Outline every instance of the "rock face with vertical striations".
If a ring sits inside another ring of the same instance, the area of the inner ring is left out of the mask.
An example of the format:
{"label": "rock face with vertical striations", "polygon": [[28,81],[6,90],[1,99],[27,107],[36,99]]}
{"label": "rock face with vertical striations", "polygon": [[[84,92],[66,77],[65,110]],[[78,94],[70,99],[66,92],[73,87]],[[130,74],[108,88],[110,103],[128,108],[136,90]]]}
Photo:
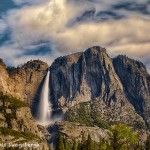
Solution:
{"label": "rock face with vertical striations", "polygon": [[[96,116],[102,120],[108,122],[121,122],[125,123],[142,128],[149,127],[150,123],[150,76],[146,70],[145,66],[140,62],[130,59],[125,56],[119,56],[113,59],[108,56],[106,49],[98,46],[93,47],[89,48],[84,52],[80,52],[57,58],[50,67],[50,82],[49,86],[50,92],[50,100],[52,104],[54,109],[61,108],[65,114],[65,119],[69,121],[80,120],[82,114],[86,115],[92,122],[96,112]],[[13,95],[30,104],[36,95],[40,96],[39,95],[38,89],[47,71],[48,65],[43,62],[38,60],[30,61],[20,67],[16,68],[8,69],[0,59],[0,90],[5,94]]]}
{"label": "rock face with vertical striations", "polygon": [[27,63],[20,67],[14,68],[7,68],[2,59],[0,59],[0,136],[0,140],[5,143],[16,142],[17,143],[24,141],[31,143],[40,144],[39,148],[37,149],[42,150],[44,145],[46,150],[49,149],[49,148],[42,132],[39,130],[35,120],[33,118],[30,109],[29,105],[33,98],[35,97],[36,91],[44,76],[48,67],[49,66],[45,63],[41,61],[37,60],[27,62]]}
{"label": "rock face with vertical striations", "polygon": [[142,62],[136,61],[125,56],[124,56],[121,55],[117,57],[113,59],[113,61],[114,67],[121,81],[124,88],[124,92],[126,96],[130,102],[134,107],[138,114],[139,114],[143,117],[145,121],[148,125],[150,128],[150,113],[149,115],[150,109],[150,76],[147,71],[146,68]]}
{"label": "rock face with vertical striations", "polygon": [[[50,68],[50,93],[51,101],[54,107],[58,107],[62,108],[64,112],[70,112],[70,114],[74,115],[77,113],[79,104],[85,102],[89,102],[89,106],[87,109],[91,110],[94,109],[99,111],[101,115],[101,119],[109,121],[117,121],[132,124],[134,121],[138,127],[138,121],[140,125],[145,127],[144,116],[138,113],[136,107],[133,103],[129,98],[124,90],[126,85],[122,82],[122,78],[120,78],[120,74],[116,69],[121,70],[119,69],[116,61],[111,59],[106,52],[106,49],[96,46],[86,50],[85,52],[72,54],[67,56],[57,58],[52,64]],[[146,82],[145,89],[146,87],[147,93],[145,90],[145,95],[149,98],[148,91],[149,91],[148,72],[146,79],[140,81],[142,82]],[[141,68],[143,69],[141,72],[146,70],[142,64]],[[141,87],[136,86],[137,90]],[[133,95],[137,93],[132,93],[133,91],[130,91]],[[139,106],[141,101],[137,99],[139,102]],[[127,73],[128,75],[128,70],[125,70]],[[93,106],[93,104],[96,100],[96,102]],[[142,76],[145,74],[143,72]],[[144,90],[140,92],[144,92]]]}
{"label": "rock face with vertical striations", "polygon": [[88,101],[92,99],[94,99],[98,97],[104,100],[105,103],[109,106],[111,102],[116,100],[116,96],[118,92],[119,93],[123,91],[123,88],[121,83],[118,77],[115,72],[112,62],[112,61],[107,54],[105,49],[98,47],[88,48],[84,53],[78,53],[56,59],[50,68],[51,70],[51,82],[50,80],[51,88],[50,87],[51,95],[51,99],[53,99],[55,105],[59,105],[59,101],[66,99],[65,103],[62,103],[64,106],[65,104],[70,105],[74,105],[75,103],[79,103],[84,101]]}
{"label": "rock face with vertical striations", "polygon": [[39,86],[42,80],[46,73],[48,66],[46,63],[39,60],[32,60],[34,61],[29,61],[25,64],[20,67],[8,69],[9,75],[10,78],[13,83],[8,83],[13,85],[12,89],[16,97],[18,97],[23,100],[29,103],[30,104],[34,98],[36,94],[40,94],[38,93],[36,93]]}

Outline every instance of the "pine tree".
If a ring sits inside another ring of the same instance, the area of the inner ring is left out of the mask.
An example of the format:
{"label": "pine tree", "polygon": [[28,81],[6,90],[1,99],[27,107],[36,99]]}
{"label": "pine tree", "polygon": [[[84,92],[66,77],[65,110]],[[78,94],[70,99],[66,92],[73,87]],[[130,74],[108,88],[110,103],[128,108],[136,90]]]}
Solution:
{"label": "pine tree", "polygon": [[78,147],[77,150],[81,150],[82,148],[82,143],[78,143]]}
{"label": "pine tree", "polygon": [[53,147],[49,146],[49,150],[52,150],[52,148]]}
{"label": "pine tree", "polygon": [[98,150],[107,150],[108,148],[108,141],[107,141],[104,139],[100,139],[99,146]]}
{"label": "pine tree", "polygon": [[70,144],[66,137],[64,139],[64,149],[66,150],[70,150],[71,148]]}
{"label": "pine tree", "polygon": [[93,140],[93,144],[94,150],[98,150],[99,146],[97,142]]}
{"label": "pine tree", "polygon": [[113,126],[110,128],[108,133],[109,137],[110,145],[109,143],[108,149],[117,150],[127,149],[131,148],[130,149],[134,147],[137,143],[137,135],[135,135],[131,128],[123,124],[118,124],[114,126]]}
{"label": "pine tree", "polygon": [[82,137],[81,144],[82,142],[82,144],[86,142],[85,132],[84,134],[83,132]]}
{"label": "pine tree", "polygon": [[90,134],[88,134],[88,138],[86,142],[86,150],[95,150],[94,147],[94,141],[92,139]]}
{"label": "pine tree", "polygon": [[86,150],[86,142],[85,133],[82,134],[82,139],[80,144],[78,146],[78,150]]}
{"label": "pine tree", "polygon": [[59,131],[56,143],[56,147],[55,150],[65,150],[64,147],[63,139],[61,133]]}
{"label": "pine tree", "polygon": [[78,144],[76,140],[74,140],[72,150],[78,150]]}
{"label": "pine tree", "polygon": [[145,149],[148,150],[150,150],[150,138],[147,138],[145,145]]}

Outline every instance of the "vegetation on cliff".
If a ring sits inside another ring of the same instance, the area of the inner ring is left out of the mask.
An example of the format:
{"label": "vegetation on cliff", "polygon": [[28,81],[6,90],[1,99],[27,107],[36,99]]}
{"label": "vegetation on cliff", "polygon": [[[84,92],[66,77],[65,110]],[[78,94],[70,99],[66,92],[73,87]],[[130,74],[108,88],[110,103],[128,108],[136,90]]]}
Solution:
{"label": "vegetation on cliff", "polygon": [[47,146],[46,142],[38,129],[36,124],[32,117],[29,106],[24,102],[23,102],[15,97],[9,95],[3,94],[1,91],[0,94],[0,142],[5,143],[3,142],[7,143],[12,142],[18,144],[16,143],[30,142],[32,141],[41,143],[43,144],[44,142],[46,149],[47,147]]}
{"label": "vegetation on cliff", "polygon": [[101,128],[108,128],[109,126],[109,124],[105,121],[101,119],[100,118],[101,114],[98,110],[94,109],[91,109],[90,106],[90,102],[87,102],[79,104],[79,106],[73,108],[68,111],[65,115],[65,120],[67,121],[80,123],[80,124],[88,126],[97,126]]}
{"label": "vegetation on cliff", "polygon": [[[106,129],[120,121],[111,120],[110,118],[113,118],[114,113],[109,112],[109,108],[107,111],[103,112],[103,110],[98,109],[104,107],[104,105],[99,101],[101,100],[92,100],[94,101],[81,103],[80,104],[73,107],[66,112],[64,120],[77,123],[79,123],[86,126],[93,127],[95,126]],[[145,128],[145,124],[144,126],[143,122],[137,121],[139,122],[126,121],[124,121],[122,122],[128,125],[135,127],[133,128],[138,128],[143,129]],[[105,112],[105,116],[104,114]]]}
{"label": "vegetation on cliff", "polygon": [[[150,141],[148,138],[147,141],[145,143],[141,143],[137,133],[133,131],[133,129],[127,125],[118,123],[119,124],[114,125],[109,127],[107,133],[108,136],[107,139],[103,138],[104,139],[99,139],[99,142],[97,142],[93,141],[90,134],[89,133],[86,137],[84,132],[81,140],[69,139],[69,140],[67,139],[68,137],[64,135],[59,132],[57,139],[55,150],[142,150],[147,149],[149,150],[150,146],[149,141]],[[65,149],[65,144],[67,140],[67,142],[68,147],[66,148]]]}
{"label": "vegetation on cliff", "polygon": [[23,102],[19,99],[15,97],[9,95],[3,94],[1,91],[0,94],[0,102],[2,103],[2,107],[1,105],[0,108],[1,111],[7,108],[11,109],[15,109],[14,110],[21,107],[29,107],[29,105],[24,102]]}
{"label": "vegetation on cliff", "polygon": [[1,127],[0,128],[0,137],[2,135],[6,136],[10,135],[11,136],[15,136],[13,137],[18,138],[23,137],[24,139],[31,140],[39,140],[39,137],[35,135],[31,132],[26,132],[16,131],[12,129]]}

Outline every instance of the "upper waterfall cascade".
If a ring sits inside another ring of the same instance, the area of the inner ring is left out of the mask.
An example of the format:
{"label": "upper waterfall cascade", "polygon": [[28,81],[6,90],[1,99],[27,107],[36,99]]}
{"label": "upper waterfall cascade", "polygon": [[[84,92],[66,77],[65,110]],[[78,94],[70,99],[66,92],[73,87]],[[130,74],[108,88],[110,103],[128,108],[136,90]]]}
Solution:
{"label": "upper waterfall cascade", "polygon": [[50,120],[51,114],[51,105],[49,99],[49,81],[50,71],[48,71],[46,76],[45,79],[42,89],[40,96],[40,104],[38,109],[38,113],[39,117],[38,116],[40,124],[44,124],[48,122]]}

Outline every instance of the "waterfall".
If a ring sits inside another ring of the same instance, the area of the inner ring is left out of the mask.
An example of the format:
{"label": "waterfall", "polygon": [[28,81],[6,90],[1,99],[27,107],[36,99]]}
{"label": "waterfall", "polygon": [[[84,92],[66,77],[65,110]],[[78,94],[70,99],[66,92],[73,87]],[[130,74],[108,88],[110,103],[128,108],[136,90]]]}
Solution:
{"label": "waterfall", "polygon": [[51,105],[49,101],[49,80],[50,72],[49,69],[45,78],[45,81],[44,81],[42,89],[40,95],[40,101],[38,111],[38,120],[39,124],[44,125],[45,125],[50,121],[51,113]]}
{"label": "waterfall", "polygon": [[46,75],[42,81],[37,91],[37,96],[34,101],[33,100],[31,111],[32,109],[32,114],[36,120],[38,124],[43,125],[41,126],[46,126],[54,124],[57,121],[61,121],[63,118],[63,111],[60,109],[52,109],[52,105],[50,101],[50,95],[49,91],[50,91],[49,87],[50,77],[50,72],[49,69]]}

